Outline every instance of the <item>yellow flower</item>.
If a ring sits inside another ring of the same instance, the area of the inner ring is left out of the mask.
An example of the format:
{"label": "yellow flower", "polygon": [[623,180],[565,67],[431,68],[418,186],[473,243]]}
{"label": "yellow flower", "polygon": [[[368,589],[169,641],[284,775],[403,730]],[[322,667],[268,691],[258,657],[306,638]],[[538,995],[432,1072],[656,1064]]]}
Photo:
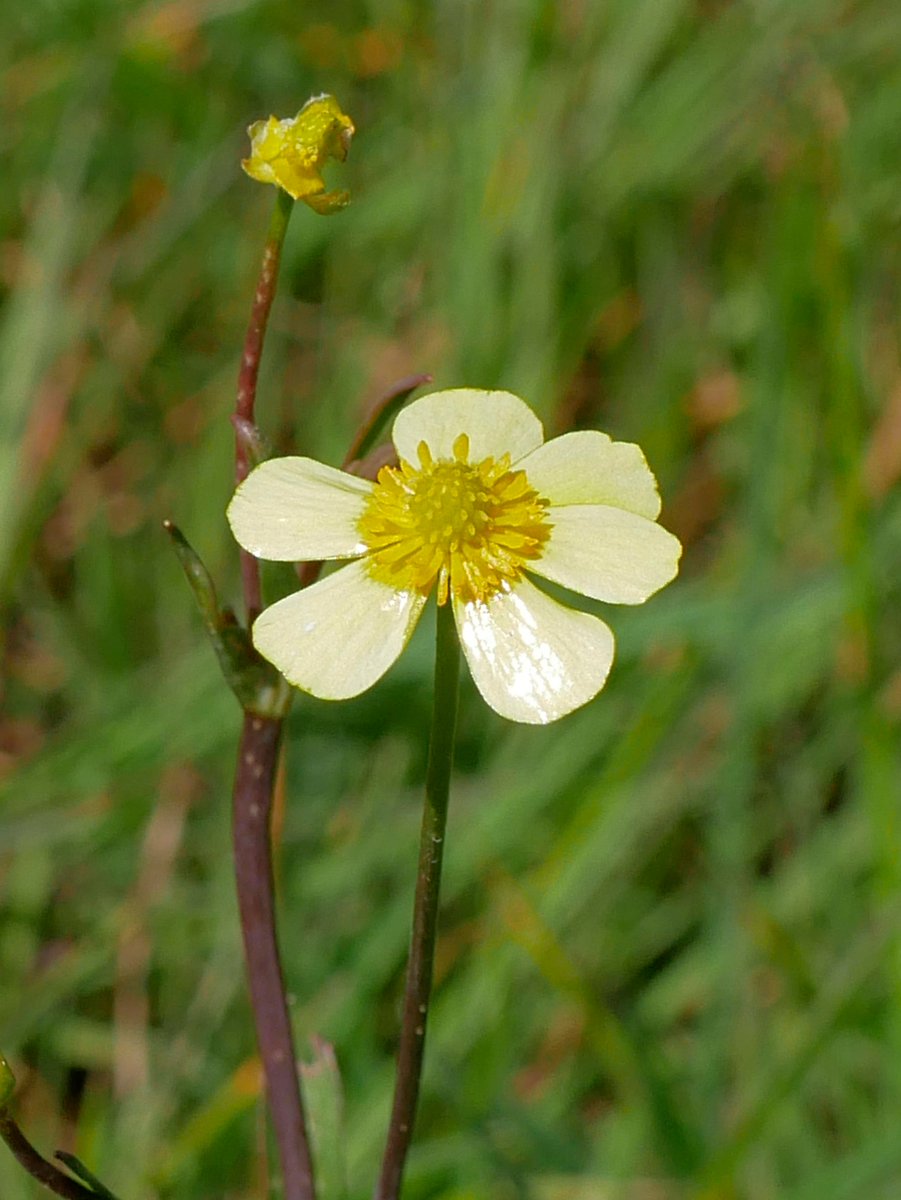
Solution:
{"label": "yellow flower", "polygon": [[503,717],[529,723],[547,723],[586,703],[602,688],[613,660],[614,638],[604,621],[558,603],[526,578],[531,573],[600,601],[640,604],[675,576],[682,547],[656,520],[661,503],[654,478],[638,446],[614,441],[598,431],[573,432],[544,443],[541,423],[523,401],[509,392],[460,389],[426,395],[399,412],[392,431],[400,466],[383,468],[374,484],[304,457],[280,458],[263,463],[239,486],[227,512],[239,545],[258,557],[275,561],[355,559],[348,565],[266,609],[253,625],[253,642],[293,685],[321,698],[343,700],[374,685],[402,652],[433,588],[439,604],[451,602],[462,647],[476,685],[487,702]]}
{"label": "yellow flower", "polygon": [[346,206],[350,198],[347,191],[327,192],[321,171],[329,157],[342,161],[346,158],[355,129],[351,119],[343,113],[333,96],[322,95],[309,99],[295,118],[279,119],[273,116],[250,125],[248,131],[251,141],[251,156],[241,162],[243,170],[254,179],[280,186],[296,200],[302,200],[319,213],[326,215]]}

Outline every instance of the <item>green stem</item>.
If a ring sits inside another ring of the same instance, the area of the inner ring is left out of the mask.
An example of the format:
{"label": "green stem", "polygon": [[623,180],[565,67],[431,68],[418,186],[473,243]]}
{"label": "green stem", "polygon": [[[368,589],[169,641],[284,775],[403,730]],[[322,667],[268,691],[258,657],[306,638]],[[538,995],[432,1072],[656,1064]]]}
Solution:
{"label": "green stem", "polygon": [[375,1200],[398,1200],[405,1162],[411,1144],[421,1077],[437,930],[440,882],[458,703],[459,649],[451,604],[438,606],[435,670],[435,691],[410,950],[397,1063],[395,1092],[385,1152]]}
{"label": "green stem", "polygon": [[[258,281],[244,344],[238,380],[235,418],[254,426],[257,382],[268,320],[276,290],[282,249],[294,203],[290,195],[279,188],[268,232]],[[262,609],[260,574],[258,560],[243,549],[241,555],[241,570],[245,604],[249,626]],[[236,483],[242,482],[251,469],[246,440],[238,430],[236,434]]]}

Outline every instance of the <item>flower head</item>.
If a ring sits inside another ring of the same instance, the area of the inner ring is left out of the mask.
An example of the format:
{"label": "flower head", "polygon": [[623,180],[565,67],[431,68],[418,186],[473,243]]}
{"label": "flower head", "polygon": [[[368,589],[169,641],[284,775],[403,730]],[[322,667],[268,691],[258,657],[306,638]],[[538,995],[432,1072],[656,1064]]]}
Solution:
{"label": "flower head", "polygon": [[303,457],[273,459],[256,468],[237,490],[227,512],[237,542],[257,557],[278,561],[349,559],[353,562],[265,610],[253,625],[254,644],[292,684],[321,698],[340,699],[357,695],[377,681],[400,655],[433,589],[439,604],[451,603],[463,650],[475,682],[486,701],[505,718],[531,723],[548,723],[585,703],[603,687],[613,659],[614,637],[604,621],[556,602],[527,578],[531,573],[598,600],[629,604],[641,603],[675,576],[682,547],[656,520],[661,505],[655,481],[639,448],[596,431],[573,432],[544,443],[541,423],[522,400],[508,392],[460,389],[424,395],[399,413],[392,432],[400,466],[382,468],[375,484]]}
{"label": "flower head", "polygon": [[321,171],[329,157],[342,161],[346,158],[355,129],[351,120],[341,109],[333,96],[322,95],[310,99],[294,118],[279,119],[271,115],[267,120],[253,123],[248,129],[251,142],[251,156],[241,162],[243,170],[255,180],[280,186],[296,200],[301,199],[319,213],[326,215],[346,206],[350,198],[347,191],[327,192]]}

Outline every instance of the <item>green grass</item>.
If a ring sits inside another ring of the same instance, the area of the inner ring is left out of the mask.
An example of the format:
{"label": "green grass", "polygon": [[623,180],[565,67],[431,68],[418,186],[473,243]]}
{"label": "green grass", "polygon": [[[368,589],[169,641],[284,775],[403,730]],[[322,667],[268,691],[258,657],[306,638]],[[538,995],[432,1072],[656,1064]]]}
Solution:
{"label": "green grass", "polygon": [[[177,0],[164,4],[37,0],[0,14],[0,105],[0,600],[6,633],[0,747],[0,1045],[20,1076],[18,1116],[41,1148],[73,1150],[124,1200],[264,1196],[264,1140],[230,871],[228,796],[239,713],[221,681],[160,522],[177,521],[235,602],[238,566],[222,514],[230,492],[233,382],[272,195],[239,173],[247,123],[331,90],[359,125],[350,160],[328,176],[354,192],[353,206],[327,221],[301,210],[292,221],[261,386],[260,419],[276,444],[339,462],[365,402],[401,376],[430,370],[438,385],[506,386],[530,399],[551,431],[593,426],[642,444],[662,484],[665,523],[687,543],[681,580],[640,610],[608,610],[619,654],[607,691],[587,709],[544,731],[504,724],[464,685],[433,1023],[408,1200],[895,1200],[901,1189],[901,847],[898,814],[901,722],[899,356],[901,12],[895,0],[636,0],[400,3]],[[280,875],[287,967],[300,1043],[316,1032],[334,1043],[344,1079],[351,1200],[370,1194],[387,1116],[428,724],[430,648],[427,629],[374,692],[341,706],[300,698],[291,717]],[[4,1151],[0,1156],[2,1200],[38,1196]]]}

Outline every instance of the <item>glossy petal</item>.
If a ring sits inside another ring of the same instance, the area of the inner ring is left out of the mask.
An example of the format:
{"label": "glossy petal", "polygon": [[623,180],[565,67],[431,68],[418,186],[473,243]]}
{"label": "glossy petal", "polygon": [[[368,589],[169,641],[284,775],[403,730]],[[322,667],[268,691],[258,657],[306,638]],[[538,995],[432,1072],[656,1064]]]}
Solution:
{"label": "glossy petal", "polygon": [[419,442],[426,441],[434,459],[453,459],[453,444],[462,432],[468,435],[470,447],[469,461],[475,463],[489,456],[498,458],[507,452],[514,461],[540,446],[544,438],[541,422],[519,397],[504,391],[486,391],[471,389],[455,389],[428,394],[414,401],[399,413],[393,426],[393,441],[400,457],[416,465]]}
{"label": "glossy petal", "polygon": [[566,608],[524,580],[508,591],[499,593],[486,603],[455,603],[455,616],[461,643],[476,685],[486,702],[505,718],[531,724],[544,724],[563,716],[592,699],[603,686],[614,658],[614,638],[609,628],[595,617]]}
{"label": "glossy petal", "polygon": [[625,510],[604,505],[575,505],[551,509],[547,515],[553,528],[540,558],[529,564],[529,570],[575,591],[599,600],[625,604],[640,604],[676,576],[682,546],[673,535],[654,522]]}
{"label": "glossy petal", "polygon": [[656,482],[640,448],[633,443],[615,442],[599,431],[577,431],[555,438],[541,446],[515,465],[526,471],[531,486],[552,505],[599,504],[615,506],[653,520],[659,515],[661,504]]}
{"label": "glossy petal", "polygon": [[276,561],[297,561],[349,557],[362,554],[366,548],[356,527],[373,484],[307,458],[285,457],[266,461],[255,469],[238,488],[227,510],[227,515],[236,539],[242,547],[259,558]]}
{"label": "glossy petal", "polygon": [[253,641],[259,651],[295,686],[322,699],[337,700],[356,696],[374,684],[397,659],[410,637],[426,599],[417,593],[395,591],[371,579],[364,561],[349,564],[311,586],[289,596],[265,610],[253,625]]}

